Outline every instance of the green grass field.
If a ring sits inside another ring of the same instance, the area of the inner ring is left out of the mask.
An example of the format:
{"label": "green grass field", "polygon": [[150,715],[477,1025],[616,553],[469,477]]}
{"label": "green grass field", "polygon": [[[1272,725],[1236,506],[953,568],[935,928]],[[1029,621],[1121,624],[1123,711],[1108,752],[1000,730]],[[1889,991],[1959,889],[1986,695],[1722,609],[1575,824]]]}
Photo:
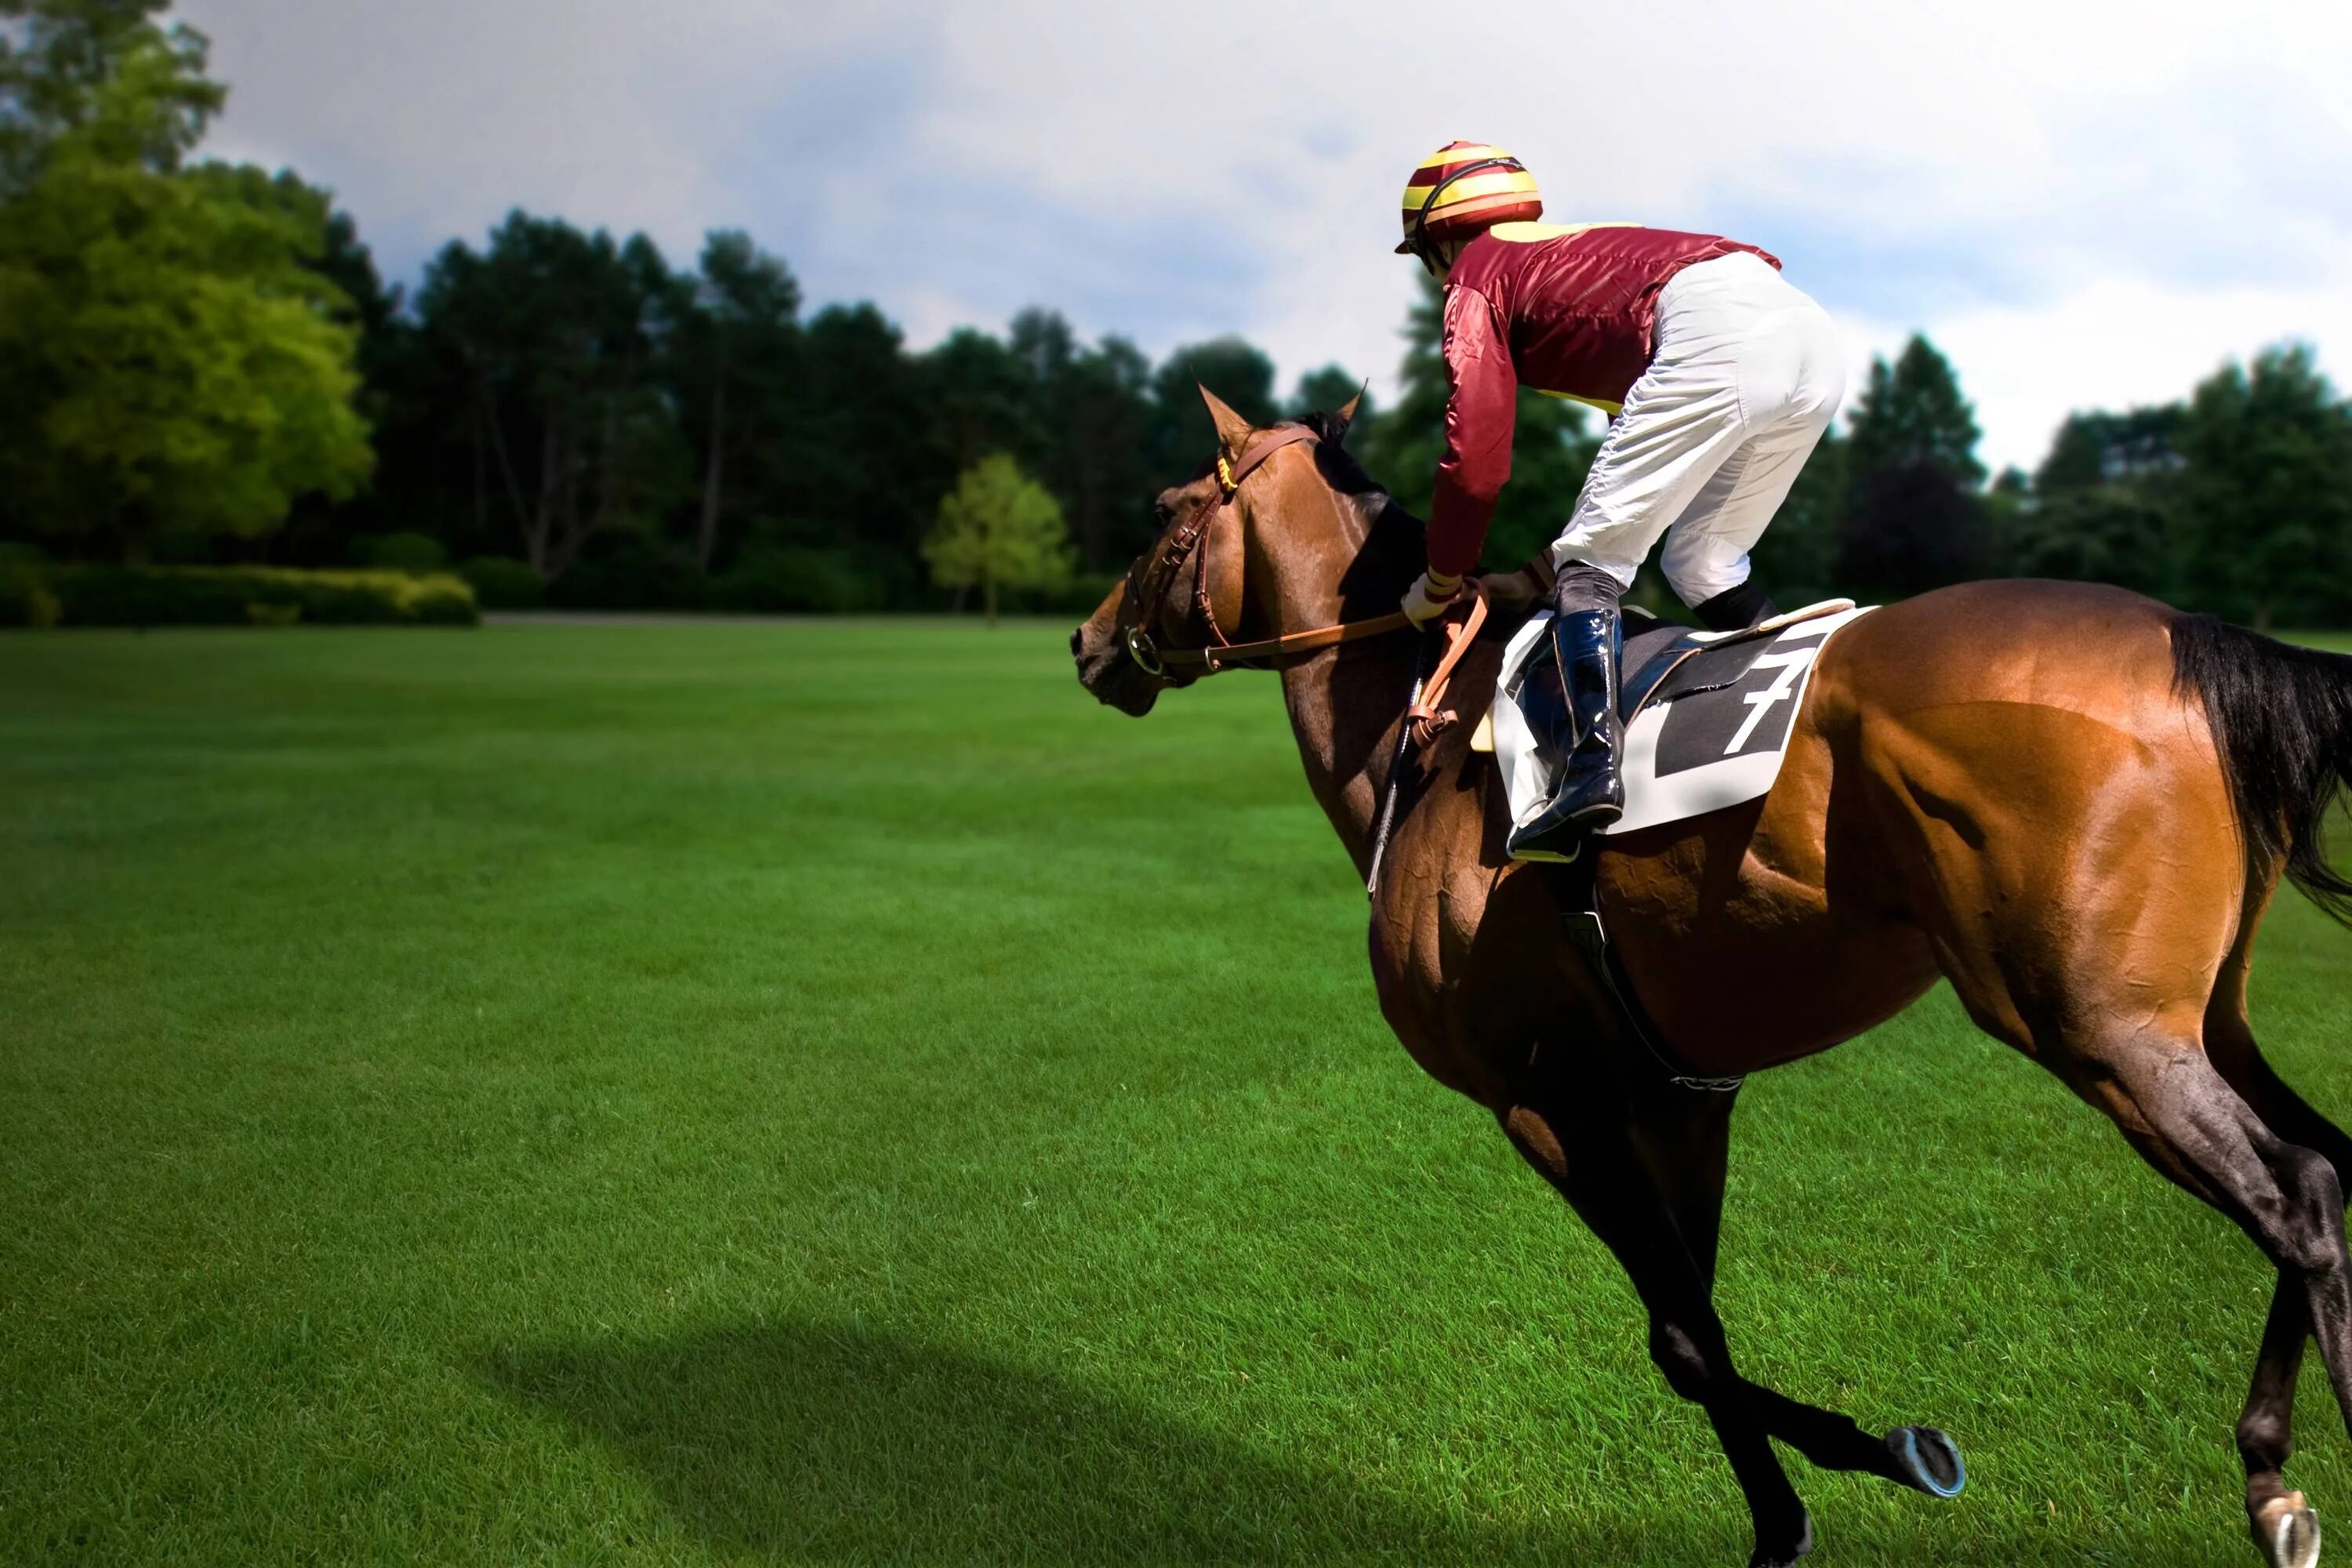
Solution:
{"label": "green grass field", "polygon": [[[0,1563],[1740,1563],[1745,1514],[1703,1419],[1664,1392],[1620,1272],[1473,1108],[1422,1077],[1379,1022],[1363,959],[1361,890],[1307,795],[1270,681],[1234,675],[1128,721],[1083,697],[1054,625],[861,624],[5,637],[0,659]],[[1821,1564],[2248,1564],[2231,1436],[2270,1281],[2248,1243],[2140,1167],[2102,1120],[1969,1026],[1944,992],[1863,1041],[1750,1083],[1737,1135],[1722,1309],[1750,1372],[1872,1424],[1941,1423],[1964,1442],[1973,1485],[1950,1505],[1790,1464],[1822,1530]],[[2352,939],[2289,900],[2263,941],[2254,1012],[2274,1058],[2323,1107],[2352,1113]],[[2352,1532],[2347,1436],[2313,1374],[2295,1468],[2328,1523]]]}

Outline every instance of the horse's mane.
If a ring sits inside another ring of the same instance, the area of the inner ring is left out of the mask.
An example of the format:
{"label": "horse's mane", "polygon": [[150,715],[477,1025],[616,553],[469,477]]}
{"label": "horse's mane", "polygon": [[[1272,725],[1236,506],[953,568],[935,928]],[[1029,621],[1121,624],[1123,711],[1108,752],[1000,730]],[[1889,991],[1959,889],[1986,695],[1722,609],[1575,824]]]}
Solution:
{"label": "horse's mane", "polygon": [[[1304,427],[1316,435],[1312,454],[1323,481],[1362,520],[1364,542],[1339,582],[1342,599],[1349,618],[1386,612],[1425,563],[1425,524],[1396,500],[1387,488],[1372,478],[1343,444],[1350,425],[1335,412],[1307,412],[1264,428]],[[1215,470],[1217,458],[1213,454],[1196,468],[1185,482],[1197,483]]]}
{"label": "horse's mane", "polygon": [[1343,444],[1349,426],[1336,413],[1313,412],[1287,422],[1309,429],[1318,437],[1312,449],[1323,480],[1358,511],[1365,525],[1364,543],[1340,581],[1341,595],[1350,616],[1373,613],[1369,607],[1381,601],[1394,601],[1425,563],[1425,526],[1363,468]]}

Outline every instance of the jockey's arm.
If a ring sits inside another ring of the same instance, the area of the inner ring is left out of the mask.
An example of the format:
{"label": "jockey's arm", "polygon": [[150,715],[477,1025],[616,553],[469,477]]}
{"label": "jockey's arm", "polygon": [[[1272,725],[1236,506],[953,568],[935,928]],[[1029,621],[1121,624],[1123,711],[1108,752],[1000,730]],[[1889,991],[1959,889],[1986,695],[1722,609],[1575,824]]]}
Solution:
{"label": "jockey's arm", "polygon": [[1517,405],[1517,376],[1503,328],[1486,297],[1468,288],[1452,287],[1445,293],[1442,347],[1451,385],[1445,419],[1446,452],[1439,466],[1427,535],[1428,570],[1406,595],[1403,608],[1417,620],[1425,620],[1458,594],[1461,580],[1476,563],[1498,494],[1509,477]]}

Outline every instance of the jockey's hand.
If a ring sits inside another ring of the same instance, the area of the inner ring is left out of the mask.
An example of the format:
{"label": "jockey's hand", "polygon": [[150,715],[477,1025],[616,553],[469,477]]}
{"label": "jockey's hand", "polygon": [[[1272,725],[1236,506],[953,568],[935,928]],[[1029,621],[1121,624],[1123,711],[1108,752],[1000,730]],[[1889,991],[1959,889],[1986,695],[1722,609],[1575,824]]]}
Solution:
{"label": "jockey's hand", "polygon": [[1446,576],[1433,570],[1424,571],[1404,595],[1400,606],[1416,627],[1425,626],[1430,621],[1441,616],[1463,592],[1463,580],[1457,576]]}

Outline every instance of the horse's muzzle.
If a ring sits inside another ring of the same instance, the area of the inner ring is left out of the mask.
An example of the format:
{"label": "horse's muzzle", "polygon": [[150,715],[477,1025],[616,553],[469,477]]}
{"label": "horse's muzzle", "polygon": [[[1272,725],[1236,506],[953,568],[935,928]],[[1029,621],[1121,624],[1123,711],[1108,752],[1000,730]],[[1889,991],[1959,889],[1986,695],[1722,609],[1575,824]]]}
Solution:
{"label": "horse's muzzle", "polygon": [[1071,647],[1080,683],[1101,702],[1138,718],[1150,711],[1166,680],[1154,675],[1131,649],[1129,637],[1117,626],[1103,627],[1092,620],[1072,632]]}

